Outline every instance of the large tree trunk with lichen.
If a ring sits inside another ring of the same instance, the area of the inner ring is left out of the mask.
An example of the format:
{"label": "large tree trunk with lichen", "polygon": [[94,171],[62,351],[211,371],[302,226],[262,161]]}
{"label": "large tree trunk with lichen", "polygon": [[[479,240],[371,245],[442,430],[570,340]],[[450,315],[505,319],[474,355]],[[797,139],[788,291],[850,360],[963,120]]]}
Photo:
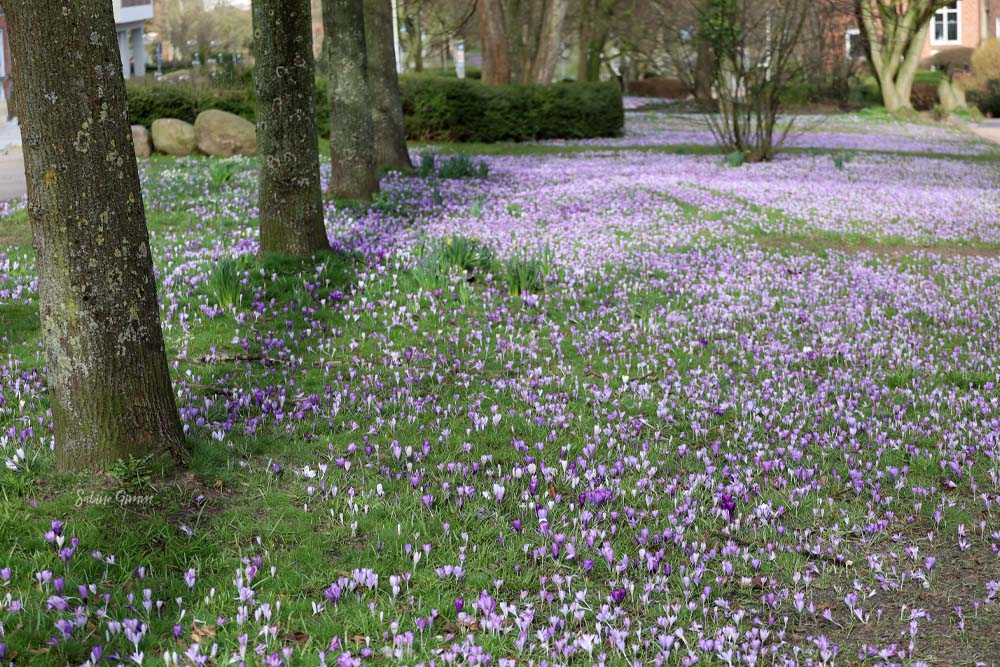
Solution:
{"label": "large tree trunk with lichen", "polygon": [[506,85],[511,83],[511,72],[509,46],[502,0],[479,0],[477,7],[479,23],[479,33],[483,56],[482,71],[482,82],[487,85]]}
{"label": "large tree trunk with lichen", "polygon": [[368,64],[368,78],[372,101],[372,115],[375,139],[375,152],[376,172],[387,168],[404,169],[412,167],[406,144],[401,91],[398,80],[391,0],[365,0],[365,24]]}
{"label": "large tree trunk with lichen", "polygon": [[330,249],[324,223],[319,164],[315,101],[315,65],[313,57],[310,0],[255,0],[252,4],[255,53],[255,80],[257,104],[257,137],[258,141],[260,250],[262,254],[278,253],[296,255],[309,255]]}
{"label": "large tree trunk with lichen", "polygon": [[367,74],[366,38],[363,0],[323,0],[324,53],[329,81],[329,103],[331,118],[330,145],[332,164],[332,173],[328,194],[337,199],[369,201],[378,189],[374,148],[374,133],[371,110],[372,103]]}
{"label": "large tree trunk with lichen", "polygon": [[155,279],[136,162],[126,110],[126,95],[111,3],[106,0],[4,0],[16,70],[28,192],[28,208],[36,259],[42,328],[47,360],[46,378],[54,428],[56,465],[62,470],[105,470],[115,461],[129,456],[166,455],[179,460],[185,456],[183,433],[175,405],[163,344]]}

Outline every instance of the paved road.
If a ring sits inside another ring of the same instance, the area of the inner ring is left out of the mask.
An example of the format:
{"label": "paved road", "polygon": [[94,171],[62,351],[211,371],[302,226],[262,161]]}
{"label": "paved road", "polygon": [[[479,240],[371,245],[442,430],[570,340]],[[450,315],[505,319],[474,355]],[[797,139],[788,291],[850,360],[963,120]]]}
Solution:
{"label": "paved road", "polygon": [[24,196],[26,192],[26,185],[22,152],[20,147],[0,149],[0,201]]}
{"label": "paved road", "polygon": [[[20,128],[17,124],[0,120],[0,201],[24,196],[26,192],[26,184],[24,172],[23,155],[20,148],[21,144]],[[0,101],[0,119],[6,118],[6,105]]]}
{"label": "paved road", "polygon": [[971,128],[973,132],[983,138],[996,143],[1000,143],[1000,119],[988,119],[983,121],[978,125]]}

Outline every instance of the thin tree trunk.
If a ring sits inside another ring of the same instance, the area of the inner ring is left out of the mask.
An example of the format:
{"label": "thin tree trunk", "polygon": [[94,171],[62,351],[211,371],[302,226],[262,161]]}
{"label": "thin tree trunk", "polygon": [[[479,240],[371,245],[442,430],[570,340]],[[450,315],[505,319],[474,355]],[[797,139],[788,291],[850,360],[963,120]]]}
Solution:
{"label": "thin tree trunk", "polygon": [[398,78],[393,29],[391,0],[365,0],[365,22],[368,63],[368,78],[372,99],[372,115],[375,139],[375,159],[377,172],[387,168],[404,169],[412,167],[406,144],[402,99]]}
{"label": "thin tree trunk", "polygon": [[589,54],[594,31],[596,9],[595,4],[596,0],[581,0],[577,39],[578,44],[577,67],[577,81],[592,81],[589,77]]}
{"label": "thin tree trunk", "polygon": [[324,222],[320,177],[315,102],[315,65],[313,56],[310,0],[255,0],[252,4],[255,41],[255,80],[257,103],[257,133],[259,152],[259,196],[260,252],[307,255],[331,249]]}
{"label": "thin tree trunk", "polygon": [[4,0],[11,36],[20,105],[29,209],[38,275],[42,329],[47,359],[46,377],[55,435],[55,462],[61,470],[105,470],[117,460],[130,456],[166,455],[183,460],[186,451],[164,351],[154,273],[139,180],[126,110],[126,96],[111,3],[106,0]]}
{"label": "thin tree trunk", "polygon": [[371,110],[372,100],[368,84],[364,11],[363,0],[323,0],[323,13],[325,40],[324,52],[327,59],[331,129],[330,139],[332,166],[332,176],[328,194],[337,199],[369,201],[378,189],[378,180],[375,167],[374,134]]}
{"label": "thin tree trunk", "polygon": [[407,16],[404,20],[404,24],[406,28],[407,40],[409,43],[409,51],[413,61],[413,71],[418,72],[423,72],[423,44],[419,14],[415,16]]}
{"label": "thin tree trunk", "polygon": [[608,35],[608,30],[606,26],[601,26],[592,37],[588,45],[586,65],[586,75],[584,80],[589,81],[598,81],[600,77],[601,66],[603,61],[604,51]]}
{"label": "thin tree trunk", "polygon": [[482,78],[483,83],[489,85],[508,85],[511,81],[511,76],[509,46],[502,0],[479,0],[478,6],[479,18],[479,32],[483,55]]}

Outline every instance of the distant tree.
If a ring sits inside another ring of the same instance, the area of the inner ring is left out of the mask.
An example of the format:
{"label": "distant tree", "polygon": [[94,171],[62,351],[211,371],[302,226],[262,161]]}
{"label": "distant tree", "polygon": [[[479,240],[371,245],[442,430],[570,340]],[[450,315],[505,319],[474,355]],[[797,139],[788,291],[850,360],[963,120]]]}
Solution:
{"label": "distant tree", "polygon": [[330,248],[324,222],[320,177],[315,102],[315,69],[312,46],[310,0],[254,0],[252,5],[255,40],[255,72],[257,132],[259,155],[259,202],[260,250],[262,254],[277,253],[307,256]]}
{"label": "distant tree", "polygon": [[615,22],[615,11],[625,4],[624,0],[580,0],[579,9],[577,43],[578,52],[577,79],[584,81],[595,81],[599,80],[604,59],[604,52]]}
{"label": "distant tree", "polygon": [[482,81],[488,85],[505,85],[511,83],[510,49],[508,40],[504,5],[502,0],[478,0],[479,36],[483,54]]}
{"label": "distant tree", "polygon": [[46,379],[55,435],[55,458],[58,468],[105,470],[119,458],[156,454],[182,459],[186,452],[165,355],[155,279],[138,174],[126,109],[126,96],[111,3],[105,0],[4,0],[18,85],[28,193],[28,209],[33,235],[43,337],[47,358]]}
{"label": "distant tree", "polygon": [[329,194],[338,199],[369,201],[378,189],[374,148],[374,131],[371,108],[372,98],[369,86],[364,11],[364,0],[323,0],[324,44],[323,53],[326,60],[326,71],[329,78],[329,103],[331,119],[330,143],[332,172]]}
{"label": "distant tree", "polygon": [[738,153],[743,161],[766,161],[772,159],[783,144],[793,125],[779,118],[783,105],[783,94],[791,84],[803,79],[805,73],[798,54],[801,45],[811,0],[686,0],[687,22],[675,26],[675,50],[674,61],[684,80],[695,82],[705,62],[710,63],[710,88],[715,98],[705,105],[705,118],[720,148],[727,153]]}
{"label": "distant tree", "polygon": [[181,60],[189,59],[196,53],[208,52],[214,28],[212,15],[205,10],[201,0],[163,0],[160,4],[150,27],[152,31],[160,34]]}
{"label": "distant tree", "polygon": [[230,52],[235,44],[237,50],[245,51],[250,48],[253,38],[251,11],[224,2],[214,3],[210,8],[201,0],[163,0],[157,4],[157,10],[149,27],[151,32],[159,33],[162,41],[173,49],[175,60],[189,60],[196,52],[203,60],[217,50]]}
{"label": "distant tree", "polygon": [[412,167],[406,144],[401,93],[398,80],[391,0],[365,0],[365,24],[369,86],[372,98],[372,114],[374,134],[375,164],[377,172],[387,167],[401,169]]}
{"label": "distant tree", "polygon": [[401,0],[399,7],[401,18],[402,38],[405,43],[404,50],[406,54],[408,65],[413,71],[420,72],[424,70],[424,29],[422,23],[422,16],[425,0]]}
{"label": "distant tree", "polygon": [[[714,61],[715,55],[711,44],[706,40],[698,38],[695,54],[695,62],[691,78],[691,89],[696,99],[704,104],[711,101],[715,66]],[[705,12],[710,10],[712,0],[700,0],[699,11]]]}
{"label": "distant tree", "polygon": [[243,8],[225,3],[218,3],[211,12],[213,19],[213,40],[220,42],[224,51],[231,51],[235,45],[236,50],[247,50],[251,48],[254,39],[252,13],[252,6],[250,11]]}
{"label": "distant tree", "polygon": [[402,42],[408,68],[418,71],[422,70],[426,63],[426,59],[436,52],[440,57],[440,64],[442,68],[447,66],[454,40],[464,39],[467,28],[472,22],[476,13],[477,0],[397,0],[400,19]]}
{"label": "distant tree", "polygon": [[951,4],[954,0],[852,0],[854,10],[861,32],[867,60],[880,87],[884,106],[890,112],[912,108],[911,99],[912,88],[931,21],[938,10]]}
{"label": "distant tree", "polygon": [[508,29],[508,37],[512,44],[512,52],[515,56],[515,71],[517,82],[545,84],[553,81],[560,54],[565,20],[569,6],[569,0],[507,0],[510,4],[506,13],[508,22],[513,22],[514,29]]}

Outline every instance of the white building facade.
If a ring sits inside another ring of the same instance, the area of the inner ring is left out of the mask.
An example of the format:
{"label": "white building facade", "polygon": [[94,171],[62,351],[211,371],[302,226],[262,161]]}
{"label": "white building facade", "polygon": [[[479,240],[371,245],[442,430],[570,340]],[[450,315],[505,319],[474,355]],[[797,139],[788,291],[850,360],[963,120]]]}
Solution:
{"label": "white building facade", "polygon": [[146,72],[145,27],[146,22],[152,19],[154,14],[153,0],[114,0],[114,14],[116,25],[118,42],[124,77],[127,78],[144,76]]}

